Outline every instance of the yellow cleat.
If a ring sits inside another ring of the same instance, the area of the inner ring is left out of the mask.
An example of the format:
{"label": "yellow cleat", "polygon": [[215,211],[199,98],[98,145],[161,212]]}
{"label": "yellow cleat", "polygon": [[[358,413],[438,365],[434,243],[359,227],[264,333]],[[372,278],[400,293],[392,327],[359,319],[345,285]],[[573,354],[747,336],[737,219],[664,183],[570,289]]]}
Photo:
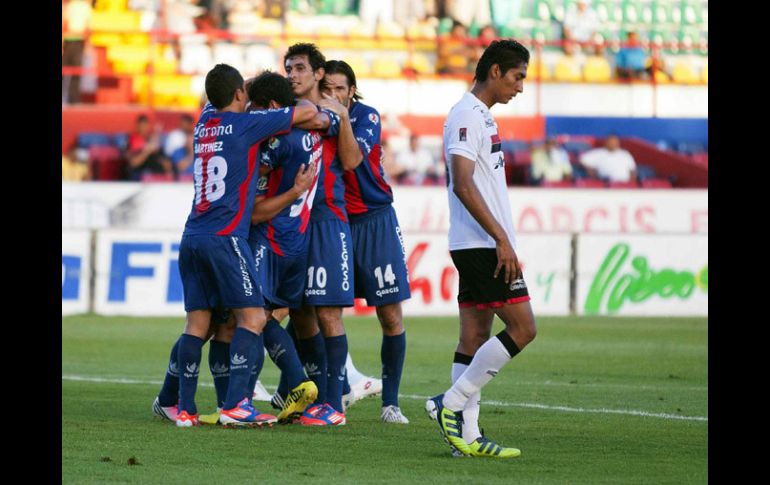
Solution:
{"label": "yellow cleat", "polygon": [[220,413],[221,409],[217,409],[217,411],[211,414],[201,415],[199,416],[199,420],[200,424],[211,425],[217,425],[221,424],[219,421]]}
{"label": "yellow cleat", "polygon": [[312,380],[302,381],[298,386],[291,390],[284,402],[283,407],[277,418],[280,423],[291,422],[294,418],[298,418],[310,404],[314,402],[318,394],[318,389]]}
{"label": "yellow cleat", "polygon": [[512,458],[520,456],[521,452],[519,449],[502,447],[493,441],[483,436],[481,436],[471,443],[467,445],[470,450],[469,456],[501,458]]}

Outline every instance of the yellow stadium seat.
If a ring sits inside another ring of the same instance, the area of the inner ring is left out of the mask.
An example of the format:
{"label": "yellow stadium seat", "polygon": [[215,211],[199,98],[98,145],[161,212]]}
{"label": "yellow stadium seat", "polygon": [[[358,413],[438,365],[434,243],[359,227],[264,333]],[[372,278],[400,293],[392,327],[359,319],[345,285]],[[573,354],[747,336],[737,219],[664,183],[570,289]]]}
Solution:
{"label": "yellow stadium seat", "polygon": [[123,43],[129,45],[134,45],[148,47],[150,42],[149,34],[141,32],[139,33],[131,33],[123,34]]}
{"label": "yellow stadium seat", "polygon": [[156,74],[176,74],[178,67],[178,61],[175,55],[173,47],[167,44],[161,44],[153,46],[153,52],[154,56],[152,58],[153,72]]}
{"label": "yellow stadium seat", "polygon": [[531,59],[531,62],[528,68],[528,77],[532,79],[539,79],[545,81],[552,80],[552,75],[550,69],[546,64],[541,62],[539,58],[535,59]]}
{"label": "yellow stadium seat", "polygon": [[145,72],[150,59],[150,52],[148,48],[143,46],[127,45],[113,45],[107,48],[106,55],[107,59],[112,65],[115,72],[119,74],[140,74]]}
{"label": "yellow stadium seat", "polygon": [[350,65],[356,75],[357,78],[371,76],[371,69],[369,63],[363,56],[356,54],[351,54],[350,56],[346,57],[345,61]]}
{"label": "yellow stadium seat", "polygon": [[128,0],[96,0],[94,7],[94,11],[125,11],[127,8],[127,4]]}
{"label": "yellow stadium seat", "polygon": [[706,62],[701,72],[701,81],[704,83],[708,84],[708,62]]}
{"label": "yellow stadium seat", "polygon": [[268,18],[262,18],[257,27],[257,34],[265,36],[280,36],[283,32],[283,26],[280,20],[276,19]]}
{"label": "yellow stadium seat", "polygon": [[655,82],[658,84],[666,84],[670,83],[670,79],[668,75],[664,72],[659,70],[656,70],[654,74],[655,78]]}
{"label": "yellow stadium seat", "polygon": [[672,79],[675,83],[690,84],[699,82],[699,79],[690,62],[686,60],[678,60],[675,64],[672,73]]}
{"label": "yellow stadium seat", "polygon": [[587,57],[583,70],[583,77],[586,82],[607,82],[611,80],[611,68],[608,61],[603,57],[595,56]]}
{"label": "yellow stadium seat", "polygon": [[573,82],[578,82],[582,80],[579,63],[576,60],[563,55],[557,62],[554,69],[554,79],[558,81]]}
{"label": "yellow stadium seat", "polygon": [[396,78],[401,76],[402,72],[401,65],[393,58],[386,56],[377,56],[373,63],[372,69],[372,73],[375,77],[386,78]]}
{"label": "yellow stadium seat", "polygon": [[415,52],[411,55],[411,59],[408,61],[408,65],[412,67],[418,74],[424,75],[435,74],[435,66],[425,54],[420,52]]}
{"label": "yellow stadium seat", "polygon": [[123,43],[122,35],[117,33],[105,32],[96,32],[91,34],[89,38],[89,42],[92,46],[97,47],[107,47]]}
{"label": "yellow stadium seat", "polygon": [[141,13],[132,11],[96,11],[92,12],[92,16],[90,22],[89,27],[91,31],[100,32],[98,31],[116,32],[137,31],[140,27],[140,23]]}

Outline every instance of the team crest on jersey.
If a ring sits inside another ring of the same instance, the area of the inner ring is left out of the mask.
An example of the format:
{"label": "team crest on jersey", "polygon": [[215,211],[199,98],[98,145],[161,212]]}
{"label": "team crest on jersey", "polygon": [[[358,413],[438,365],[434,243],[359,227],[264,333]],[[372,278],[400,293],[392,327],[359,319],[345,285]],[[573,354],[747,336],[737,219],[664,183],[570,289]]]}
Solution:
{"label": "team crest on jersey", "polygon": [[488,128],[494,127],[495,126],[495,122],[494,121],[491,117],[486,117],[486,115],[484,119],[485,123],[485,126]]}
{"label": "team crest on jersey", "polygon": [[258,191],[265,191],[267,190],[268,182],[268,176],[266,175],[262,175],[264,176],[259,177],[258,184]]}
{"label": "team crest on jersey", "polygon": [[459,141],[466,141],[467,139],[467,128],[460,128],[459,131]]}
{"label": "team crest on jersey", "polygon": [[280,140],[279,139],[275,137],[271,137],[268,144],[269,148],[274,150],[277,149],[280,144]]}
{"label": "team crest on jersey", "polygon": [[369,120],[374,124],[378,124],[379,120],[379,119],[378,115],[374,113],[370,113],[368,116]]}

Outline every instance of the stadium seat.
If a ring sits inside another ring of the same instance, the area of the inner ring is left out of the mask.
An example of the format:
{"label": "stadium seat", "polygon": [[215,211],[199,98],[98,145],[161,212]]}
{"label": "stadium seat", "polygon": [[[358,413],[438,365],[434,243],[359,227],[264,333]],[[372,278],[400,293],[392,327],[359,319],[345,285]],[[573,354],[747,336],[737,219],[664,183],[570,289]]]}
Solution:
{"label": "stadium seat", "polygon": [[129,137],[129,133],[117,133],[112,136],[112,145],[116,147],[122,151],[127,149]]}
{"label": "stadium seat", "polygon": [[534,79],[539,79],[544,81],[551,80],[553,76],[547,64],[542,62],[541,58],[534,58],[528,69],[528,76],[530,76]]}
{"label": "stadium seat", "polygon": [[357,78],[366,77],[370,76],[372,72],[370,65],[366,58],[359,54],[352,54],[345,60],[351,67],[356,75]]}
{"label": "stadium seat", "polygon": [[686,59],[677,60],[672,71],[672,78],[675,83],[692,84],[699,82],[699,78],[694,69],[690,61]]}
{"label": "stadium seat", "polygon": [[701,81],[707,84],[708,84],[708,62],[707,60],[704,66],[701,71]]}
{"label": "stadium seat", "polygon": [[672,188],[672,184],[669,180],[661,178],[652,178],[646,179],[641,181],[641,188]]}
{"label": "stadium seat", "polygon": [[559,58],[554,68],[554,78],[556,81],[569,82],[580,82],[582,79],[580,64],[575,58],[571,58],[565,55]]}
{"label": "stadium seat", "polygon": [[105,133],[91,132],[82,132],[77,135],[77,145],[82,148],[89,148],[93,146],[106,146],[111,145],[112,141],[110,135]]}
{"label": "stadium seat", "polygon": [[609,182],[608,185],[609,188],[624,189],[634,189],[639,188],[639,184],[634,180],[626,182]]}
{"label": "stadium seat", "polygon": [[569,188],[573,187],[572,181],[568,180],[562,180],[560,181],[542,181],[539,185],[540,187],[551,188]]}
{"label": "stadium seat", "polygon": [[397,60],[389,56],[377,56],[374,61],[372,67],[372,73],[375,77],[386,78],[397,78],[401,76],[402,69]]}
{"label": "stadium seat", "polygon": [[413,52],[410,58],[407,63],[407,66],[415,70],[419,74],[424,75],[435,74],[435,62],[431,62],[427,55],[421,52]]}
{"label": "stadium seat", "polygon": [[120,151],[116,147],[109,145],[93,145],[88,149],[89,157],[89,162],[93,175],[94,180],[121,180],[123,176],[124,161],[122,160]]}
{"label": "stadium seat", "polygon": [[251,71],[248,72],[255,72],[267,70],[267,69],[274,70],[278,64],[278,62],[275,50],[268,46],[263,44],[252,44],[246,46],[244,50],[245,64]]}
{"label": "stadium seat", "polygon": [[147,182],[151,183],[160,182],[174,182],[174,174],[160,174],[146,173],[141,175],[141,182]]}
{"label": "stadium seat", "polygon": [[605,188],[606,186],[605,182],[601,180],[593,178],[577,178],[575,182],[574,186],[580,188]]}
{"label": "stadium seat", "polygon": [[213,45],[212,50],[213,63],[216,64],[222,63],[227,64],[235,68],[244,74],[244,77],[250,77],[254,67],[248,66],[245,62],[245,54],[244,49],[242,46],[229,42],[218,42]]}
{"label": "stadium seat", "polygon": [[140,27],[141,13],[134,11],[116,11],[112,10],[104,11],[93,10],[89,24],[89,30],[96,32],[116,32],[137,31]]}
{"label": "stadium seat", "polygon": [[586,82],[607,82],[611,80],[612,74],[610,65],[606,58],[597,56],[591,56],[586,59],[583,69],[583,77]]}

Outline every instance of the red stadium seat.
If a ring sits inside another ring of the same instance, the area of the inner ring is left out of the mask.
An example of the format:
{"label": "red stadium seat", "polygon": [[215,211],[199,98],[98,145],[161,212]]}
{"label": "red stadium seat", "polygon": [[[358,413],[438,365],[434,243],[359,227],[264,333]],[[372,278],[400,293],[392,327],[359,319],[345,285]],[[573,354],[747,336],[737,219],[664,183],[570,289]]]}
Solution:
{"label": "red stadium seat", "polygon": [[89,162],[91,165],[94,180],[119,180],[123,179],[123,170],[124,162],[118,148],[108,145],[94,145],[89,148]]}
{"label": "red stadium seat", "polygon": [[608,187],[612,188],[629,189],[634,189],[639,188],[639,187],[638,183],[634,180],[626,182],[609,182]]}
{"label": "red stadium seat", "polygon": [[543,181],[540,185],[541,187],[554,188],[570,188],[574,186],[570,180],[562,180],[560,181]]}
{"label": "red stadium seat", "polygon": [[602,180],[590,178],[582,178],[576,180],[574,186],[581,188],[605,188],[606,186]]}
{"label": "red stadium seat", "polygon": [[660,178],[649,178],[651,179],[646,179],[641,182],[641,188],[672,188],[672,184],[669,180]]}

